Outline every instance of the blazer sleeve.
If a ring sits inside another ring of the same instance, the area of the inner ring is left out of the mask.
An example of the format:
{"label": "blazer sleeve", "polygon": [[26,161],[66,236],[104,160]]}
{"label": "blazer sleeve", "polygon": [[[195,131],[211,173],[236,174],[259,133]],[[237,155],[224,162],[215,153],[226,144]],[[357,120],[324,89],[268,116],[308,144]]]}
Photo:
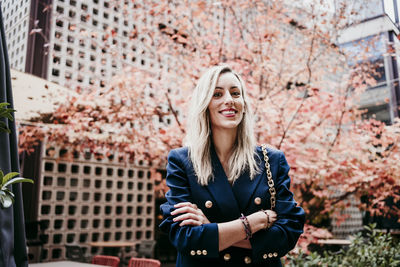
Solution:
{"label": "blazer sleeve", "polygon": [[305,219],[305,214],[303,209],[297,205],[290,190],[290,178],[288,174],[290,168],[282,151],[279,151],[279,166],[277,178],[275,181],[275,187],[277,192],[276,197],[276,205],[275,210],[278,216],[276,221],[269,229],[258,231],[250,240],[252,247],[253,259],[257,262],[264,262],[272,256],[274,257],[282,257],[292,250],[296,244],[298,239],[303,232],[303,228]]}
{"label": "blazer sleeve", "polygon": [[174,150],[171,150],[168,156],[167,173],[167,177],[166,179],[167,185],[170,189],[166,194],[167,202],[160,206],[164,219],[160,225],[161,230],[169,234],[169,238],[171,242],[177,249],[180,253],[192,256],[192,257],[215,258],[219,256],[218,247],[218,227],[216,223],[204,224],[200,226],[179,226],[179,222],[174,222],[173,219],[175,217],[170,214],[174,209],[175,204],[183,202],[193,202],[192,199],[187,173],[185,172],[183,160],[181,158],[178,151]]}

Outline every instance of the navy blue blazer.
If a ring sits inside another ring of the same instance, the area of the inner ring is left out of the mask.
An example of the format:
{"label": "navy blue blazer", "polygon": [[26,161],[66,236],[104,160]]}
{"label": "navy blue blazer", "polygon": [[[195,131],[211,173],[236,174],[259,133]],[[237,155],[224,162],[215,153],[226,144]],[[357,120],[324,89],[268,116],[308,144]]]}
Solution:
{"label": "navy blue blazer", "polygon": [[[257,147],[256,159],[259,165],[260,173],[250,180],[249,172],[244,172],[232,186],[228,181],[222,166],[213,147],[211,153],[214,175],[214,180],[209,182],[208,186],[201,186],[198,182],[186,147],[171,150],[168,156],[167,173],[166,182],[170,189],[166,194],[167,202],[160,206],[165,218],[160,225],[161,230],[169,234],[169,238],[178,251],[176,267],[215,266],[281,266],[280,258],[293,249],[299,237],[302,233],[305,217],[303,209],[297,205],[293,198],[293,194],[290,190],[290,180],[288,173],[290,168],[283,153],[278,150],[267,148],[271,171],[277,193],[276,210],[278,217],[270,229],[257,231],[250,240],[252,250],[234,247],[230,247],[220,252],[218,250],[218,223],[230,221],[240,218],[241,213],[249,215],[262,209],[270,209],[270,199],[264,161],[261,147]],[[198,226],[179,226],[179,222],[174,222],[170,212],[174,210],[173,205],[182,202],[192,202],[200,208],[211,223]]]}

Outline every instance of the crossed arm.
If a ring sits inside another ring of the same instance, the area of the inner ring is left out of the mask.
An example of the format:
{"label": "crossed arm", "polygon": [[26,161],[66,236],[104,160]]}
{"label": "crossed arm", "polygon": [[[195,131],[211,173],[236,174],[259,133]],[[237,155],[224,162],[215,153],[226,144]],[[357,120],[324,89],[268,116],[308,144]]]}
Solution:
{"label": "crossed arm", "polygon": [[[252,249],[249,240],[245,240],[246,235],[243,224],[240,219],[217,224],[218,228],[219,244],[219,251],[223,250],[231,246]],[[180,222],[179,226],[198,226],[210,223],[210,222],[201,210],[196,205],[189,202],[182,202],[174,205],[175,210],[171,212],[171,215],[179,215],[172,220],[175,222]],[[267,210],[268,215],[261,211],[259,211],[247,216],[252,233],[253,234],[262,229],[264,229],[272,223],[276,221],[277,216],[275,212],[271,210]]]}

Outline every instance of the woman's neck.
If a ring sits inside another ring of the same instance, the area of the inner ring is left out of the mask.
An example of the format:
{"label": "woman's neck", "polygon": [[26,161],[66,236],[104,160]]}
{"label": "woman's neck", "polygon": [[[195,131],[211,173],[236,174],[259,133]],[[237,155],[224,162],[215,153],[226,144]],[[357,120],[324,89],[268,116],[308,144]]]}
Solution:
{"label": "woman's neck", "polygon": [[215,150],[219,159],[222,164],[226,164],[231,156],[232,150],[235,144],[236,140],[237,133],[237,129],[228,130],[224,129],[222,130],[216,129],[212,129],[212,137]]}

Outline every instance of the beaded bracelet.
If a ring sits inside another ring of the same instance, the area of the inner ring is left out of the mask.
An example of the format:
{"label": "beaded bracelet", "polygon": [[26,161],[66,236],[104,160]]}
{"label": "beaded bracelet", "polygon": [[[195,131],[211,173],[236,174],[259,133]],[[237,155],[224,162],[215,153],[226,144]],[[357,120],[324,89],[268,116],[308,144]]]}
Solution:
{"label": "beaded bracelet", "polygon": [[265,228],[266,229],[270,228],[271,224],[270,226],[270,217],[267,211],[268,210],[261,210],[266,214],[267,218],[267,224]]}
{"label": "beaded bracelet", "polygon": [[244,239],[248,240],[252,237],[252,233],[249,222],[246,216],[242,215],[244,214],[242,212],[240,219],[242,222],[243,223],[246,235],[246,238]]}

